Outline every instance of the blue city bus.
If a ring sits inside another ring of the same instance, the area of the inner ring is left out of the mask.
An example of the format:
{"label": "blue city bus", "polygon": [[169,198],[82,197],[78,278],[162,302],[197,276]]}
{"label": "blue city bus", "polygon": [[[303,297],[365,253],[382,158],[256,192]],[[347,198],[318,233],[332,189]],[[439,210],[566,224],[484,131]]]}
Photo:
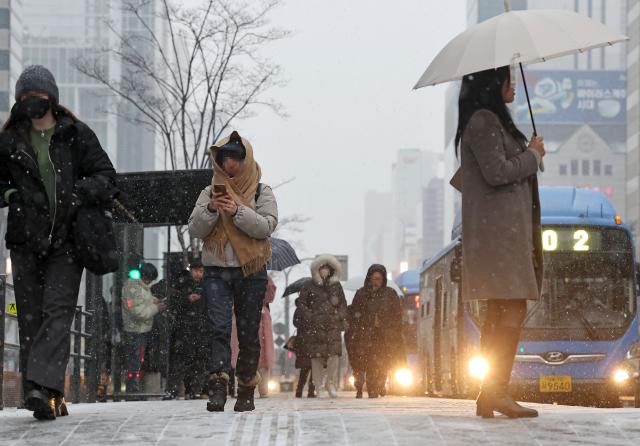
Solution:
{"label": "blue city bus", "polygon": [[[511,392],[521,400],[616,407],[620,404],[620,396],[633,394],[633,368],[640,350],[637,307],[637,288],[634,244],[630,228],[622,222],[607,198],[601,192],[567,187],[544,187],[540,189],[545,273],[541,300],[529,302],[511,378]],[[463,301],[461,293],[462,242],[459,225],[453,231],[451,243],[423,265],[420,276],[420,306],[417,323],[417,346],[424,392],[433,396],[474,397],[489,365],[482,356],[480,349],[480,328],[486,309],[486,301]]]}
{"label": "blue city bus", "polygon": [[394,281],[401,291],[402,317],[402,332],[407,362],[407,367],[404,371],[404,379],[402,383],[398,382],[400,377],[394,376],[390,383],[390,388],[392,393],[406,394],[419,394],[422,387],[420,381],[416,379],[419,375],[419,358],[417,352],[417,328],[418,316],[420,308],[420,270],[409,270],[397,276]]}

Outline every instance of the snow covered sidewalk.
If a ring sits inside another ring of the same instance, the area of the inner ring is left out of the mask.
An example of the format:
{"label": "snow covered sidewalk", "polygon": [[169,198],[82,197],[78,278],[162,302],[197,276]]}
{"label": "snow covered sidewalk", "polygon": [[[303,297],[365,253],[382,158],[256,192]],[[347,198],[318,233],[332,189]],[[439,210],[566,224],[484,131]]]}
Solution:
{"label": "snow covered sidewalk", "polygon": [[257,400],[257,411],[247,414],[232,413],[233,399],[228,404],[229,412],[212,414],[205,411],[206,401],[141,402],[71,405],[71,416],[51,422],[36,422],[27,411],[8,409],[0,413],[0,445],[47,445],[232,445],[236,446],[351,445],[454,445],[475,446],[488,444],[497,445],[640,445],[640,409],[601,409],[538,405],[542,417],[529,420],[510,420],[501,417],[491,420],[483,420],[474,416],[475,405],[472,401],[423,398],[388,397],[377,400],[355,400],[352,395],[344,395],[338,400],[296,400],[290,395],[279,395],[263,400]]}

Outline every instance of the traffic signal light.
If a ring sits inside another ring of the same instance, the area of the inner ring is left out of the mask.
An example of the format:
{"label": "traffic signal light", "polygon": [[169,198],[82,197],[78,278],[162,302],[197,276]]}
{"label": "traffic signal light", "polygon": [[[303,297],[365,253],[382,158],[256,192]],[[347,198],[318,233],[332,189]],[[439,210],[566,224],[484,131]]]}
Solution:
{"label": "traffic signal light", "polygon": [[125,258],[125,267],[124,271],[126,272],[128,278],[134,280],[141,280],[141,273],[140,269],[142,264],[142,257],[138,254],[129,252]]}
{"label": "traffic signal light", "polygon": [[141,274],[139,266],[136,267],[131,269],[127,272],[128,278],[135,280],[140,280],[141,276]]}

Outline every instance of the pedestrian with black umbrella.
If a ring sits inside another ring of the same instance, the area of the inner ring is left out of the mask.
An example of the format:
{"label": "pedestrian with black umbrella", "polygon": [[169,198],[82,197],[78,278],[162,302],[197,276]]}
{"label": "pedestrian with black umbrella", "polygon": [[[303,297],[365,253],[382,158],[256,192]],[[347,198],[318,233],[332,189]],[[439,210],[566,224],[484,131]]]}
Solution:
{"label": "pedestrian with black umbrella", "polygon": [[15,103],[0,135],[0,207],[9,207],[6,241],[11,257],[20,336],[20,362],[25,406],[39,420],[51,420],[68,413],[64,399],[65,373],[70,354],[70,334],[84,265],[79,258],[73,235],[78,209],[84,204],[110,200],[116,192],[114,184],[115,170],[93,131],[59,103],[59,90],[53,75],[43,66],[35,65],[26,68],[16,82]]}

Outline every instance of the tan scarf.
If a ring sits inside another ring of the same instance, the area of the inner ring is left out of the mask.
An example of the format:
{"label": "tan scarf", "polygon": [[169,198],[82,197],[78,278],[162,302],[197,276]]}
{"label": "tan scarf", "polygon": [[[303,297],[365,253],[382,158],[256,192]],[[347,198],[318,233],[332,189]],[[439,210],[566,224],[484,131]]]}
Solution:
{"label": "tan scarf", "polygon": [[[212,231],[204,242],[206,249],[224,258],[226,242],[230,243],[246,277],[261,270],[271,257],[271,250],[268,240],[261,240],[253,239],[237,228],[232,221],[233,217],[224,211],[220,211],[220,216]],[[254,158],[252,146],[245,138],[240,139],[246,150],[246,155],[241,173],[237,176],[232,178],[216,163],[216,155],[219,149],[234,138],[241,138],[236,131],[224,138],[210,148],[213,168],[212,185],[225,185],[228,193],[238,204],[254,209],[253,203],[261,177],[261,170]]]}

